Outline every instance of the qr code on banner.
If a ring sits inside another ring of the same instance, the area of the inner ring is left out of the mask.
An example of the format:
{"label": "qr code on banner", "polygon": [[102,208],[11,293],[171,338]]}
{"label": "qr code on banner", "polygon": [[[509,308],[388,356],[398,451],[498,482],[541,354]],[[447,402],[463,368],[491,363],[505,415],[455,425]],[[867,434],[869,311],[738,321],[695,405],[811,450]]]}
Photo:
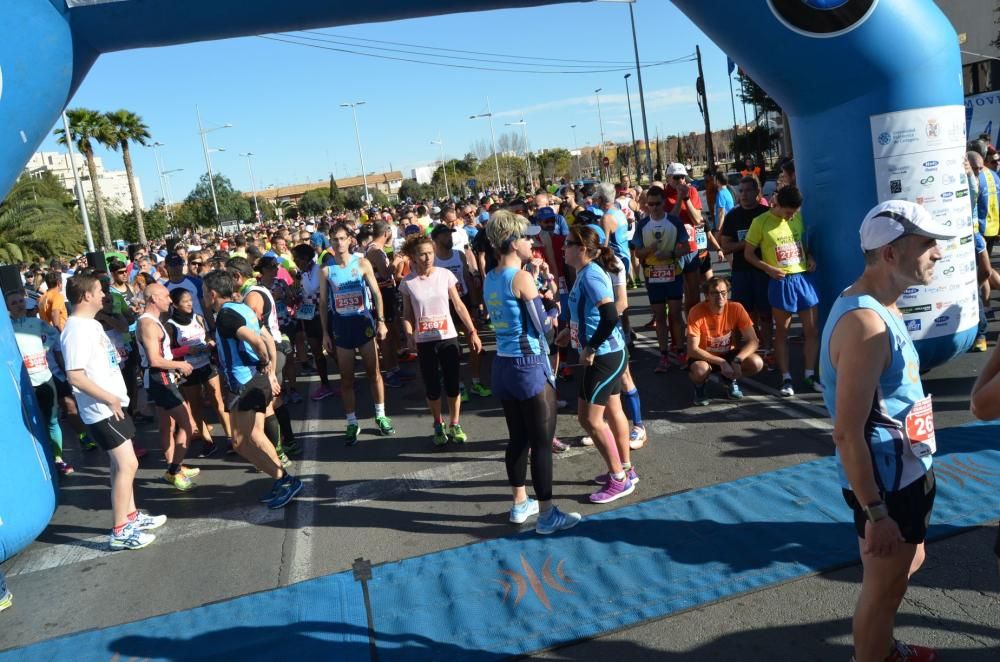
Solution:
{"label": "qr code on banner", "polygon": [[901,180],[897,179],[892,179],[894,180],[890,180],[890,194],[897,194],[902,193],[902,184]]}

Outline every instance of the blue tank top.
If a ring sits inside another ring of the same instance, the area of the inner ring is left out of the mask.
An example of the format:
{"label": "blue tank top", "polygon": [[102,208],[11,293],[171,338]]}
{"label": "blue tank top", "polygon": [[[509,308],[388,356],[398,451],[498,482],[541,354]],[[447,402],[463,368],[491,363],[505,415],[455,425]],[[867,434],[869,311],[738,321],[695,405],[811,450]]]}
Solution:
{"label": "blue tank top", "polygon": [[[591,262],[579,272],[569,297],[571,340],[574,347],[578,349],[585,347],[596,330],[600,320],[600,313],[598,309],[598,302],[604,299],[614,300],[614,294],[609,276],[597,262]],[[620,326],[616,326],[609,337],[597,349],[596,354],[601,355],[621,350],[624,346],[624,339]]]}
{"label": "blue tank top", "polygon": [[626,215],[621,210],[613,208],[604,213],[611,215],[616,221],[617,224],[608,242],[616,256],[625,261],[629,260],[630,256],[628,234],[628,221]]}
{"label": "blue tank top", "polygon": [[497,355],[503,357],[519,357],[544,354],[543,341],[528,316],[523,301],[515,297],[512,286],[513,280],[519,270],[513,267],[508,267],[487,272],[484,284],[484,297],[495,331],[497,347]]}
{"label": "blue tank top", "polygon": [[[919,356],[902,320],[870,295],[852,296],[841,295],[835,301],[823,330],[820,355],[820,371],[825,387],[823,393],[825,404],[832,417],[836,421],[835,402],[836,398],[837,374],[829,355],[829,342],[836,325],[843,315],[857,309],[871,309],[881,317],[889,334],[891,363],[880,375],[877,392],[872,395],[872,404],[864,427],[866,440],[870,450],[877,485],[882,492],[895,492],[923,477],[932,465],[932,456],[919,458],[910,451],[905,420],[913,405],[925,397],[919,373]],[[838,468],[842,487],[851,489],[842,465]]]}
{"label": "blue tank top", "polygon": [[342,267],[334,263],[327,265],[328,273],[328,286],[329,304],[335,317],[371,316],[371,305],[369,292],[360,264],[361,254],[352,254],[346,265]]}
{"label": "blue tank top", "polygon": [[[230,391],[237,393],[248,383],[257,371],[257,366],[260,360],[253,348],[246,342],[237,338],[223,338],[217,328],[215,334],[222,371]],[[246,326],[259,335],[260,331],[260,326],[253,310],[243,303],[228,302],[222,305],[220,312],[227,309],[238,314],[245,320]]]}

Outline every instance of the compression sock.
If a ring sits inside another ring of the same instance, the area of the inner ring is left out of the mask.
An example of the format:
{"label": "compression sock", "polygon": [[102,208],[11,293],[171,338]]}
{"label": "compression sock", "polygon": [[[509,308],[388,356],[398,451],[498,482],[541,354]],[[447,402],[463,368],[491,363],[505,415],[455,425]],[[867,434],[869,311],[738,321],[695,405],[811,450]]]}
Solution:
{"label": "compression sock", "polygon": [[288,441],[289,443],[294,442],[295,436],[292,427],[289,414],[285,405],[283,403],[281,406],[275,409],[275,416],[277,419],[282,437],[282,439]]}
{"label": "compression sock", "polygon": [[177,463],[173,463],[168,465],[167,472],[171,475],[175,475],[181,471],[181,465]]}
{"label": "compression sock", "polygon": [[635,388],[624,393],[623,404],[627,417],[631,420],[633,425],[638,426],[642,425],[641,405],[638,390]]}
{"label": "compression sock", "polygon": [[276,415],[266,416],[264,423],[264,432],[268,438],[277,449],[281,446],[281,437],[280,426]]}

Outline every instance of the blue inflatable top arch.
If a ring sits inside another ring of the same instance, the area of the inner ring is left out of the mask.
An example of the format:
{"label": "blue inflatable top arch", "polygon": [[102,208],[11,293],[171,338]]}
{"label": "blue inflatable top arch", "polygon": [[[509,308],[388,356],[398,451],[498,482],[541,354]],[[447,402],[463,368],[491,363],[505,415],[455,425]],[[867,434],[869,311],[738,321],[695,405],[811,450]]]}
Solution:
{"label": "blue inflatable top arch", "polygon": [[[820,265],[816,278],[823,310],[863,268],[856,231],[865,212],[877,202],[893,197],[917,201],[965,235],[948,244],[934,284],[905,293],[901,306],[926,368],[941,363],[968,348],[974,338],[977,306],[969,201],[963,196],[964,112],[958,42],[953,27],[932,0],[674,0],[675,4],[776,99],[790,116],[799,183],[806,198],[804,213],[811,249]],[[0,3],[0,194],[5,195],[25,163],[56,122],[65,105],[101,53],[211,39],[458,12],[555,4],[559,0],[372,0],[366,3],[320,0],[8,0]],[[0,321],[0,357],[11,377],[0,376],[0,416],[12,424],[0,449],[0,465],[15,468],[0,485],[0,561],[10,557],[39,534],[51,516],[56,501],[51,476],[39,457],[44,457],[34,401],[6,315]]]}

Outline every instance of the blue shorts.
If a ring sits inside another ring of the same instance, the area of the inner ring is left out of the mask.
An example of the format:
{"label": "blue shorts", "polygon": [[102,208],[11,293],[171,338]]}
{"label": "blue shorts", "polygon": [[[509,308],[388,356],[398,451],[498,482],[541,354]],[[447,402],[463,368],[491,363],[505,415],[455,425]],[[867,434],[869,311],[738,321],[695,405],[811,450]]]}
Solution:
{"label": "blue shorts", "polygon": [[711,257],[707,250],[699,249],[697,252],[689,253],[681,258],[683,265],[683,273],[686,274],[699,272],[704,274],[712,269],[712,262]]}
{"label": "blue shorts", "polygon": [[352,350],[360,348],[372,340],[375,336],[375,326],[374,321],[369,315],[361,315],[339,316],[331,313],[329,326],[334,344],[339,348]]}
{"label": "blue shorts", "polygon": [[987,245],[985,240],[980,233],[974,231],[974,239],[975,253],[978,254],[987,251]]}
{"label": "blue shorts", "polygon": [[731,276],[732,289],[731,300],[740,303],[748,312],[769,313],[771,308],[768,292],[769,284],[771,280],[766,273],[757,269],[752,269],[748,271],[732,271]]}
{"label": "blue shorts", "polygon": [[650,305],[664,304],[668,301],[677,301],[683,299],[683,278],[677,277],[673,282],[667,283],[649,283],[647,279],[647,290]]}
{"label": "blue shorts", "polygon": [[491,385],[494,395],[501,400],[527,400],[539,394],[547,385],[551,386],[551,372],[547,356],[541,355],[530,355],[521,357],[512,357],[496,356],[493,361],[491,369]]}
{"label": "blue shorts", "polygon": [[781,310],[790,313],[797,313],[815,307],[818,303],[818,297],[812,284],[805,274],[797,274],[787,275],[782,280],[771,279],[768,285],[768,298],[772,308]]}

